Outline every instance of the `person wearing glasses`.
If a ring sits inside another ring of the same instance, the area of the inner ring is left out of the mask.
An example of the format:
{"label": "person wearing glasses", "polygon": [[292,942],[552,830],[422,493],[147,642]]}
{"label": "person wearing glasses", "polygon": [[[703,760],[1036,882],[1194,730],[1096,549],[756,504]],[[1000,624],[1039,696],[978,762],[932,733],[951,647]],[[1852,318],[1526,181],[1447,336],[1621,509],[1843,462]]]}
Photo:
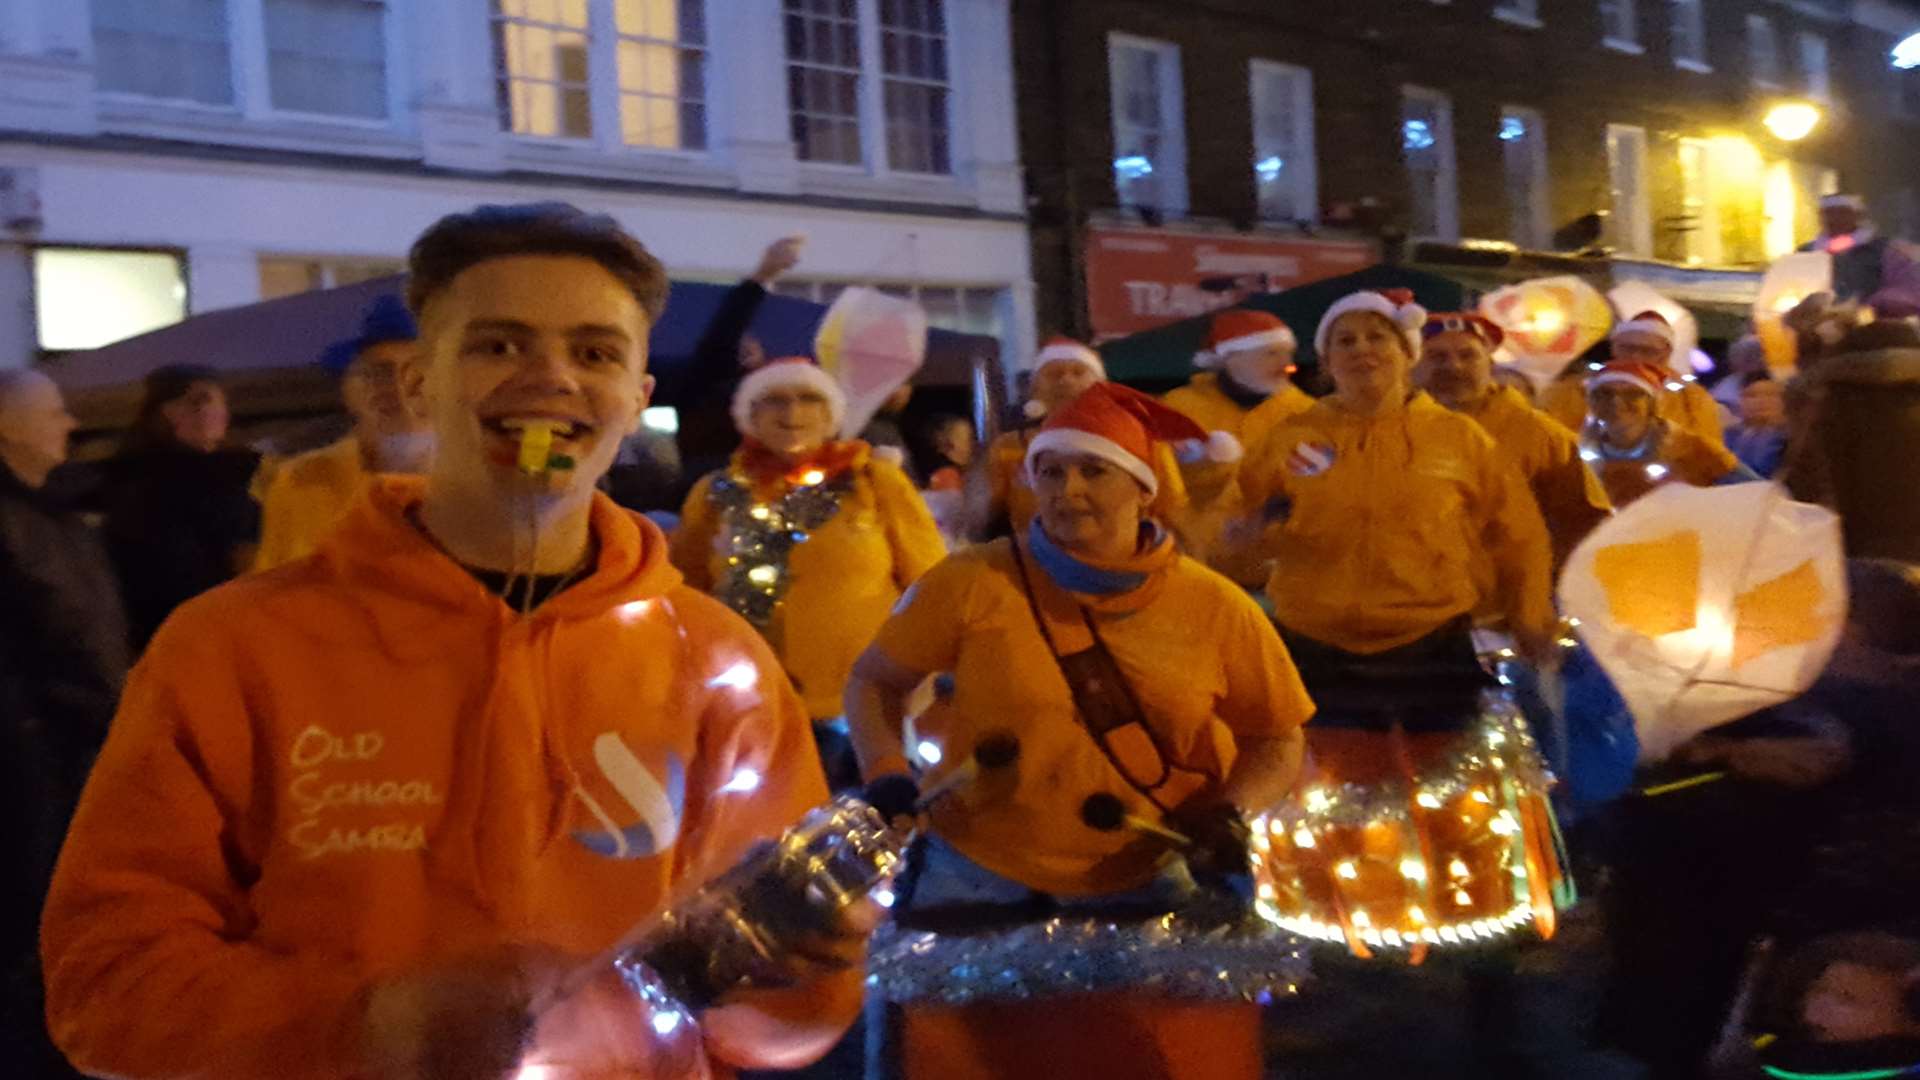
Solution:
{"label": "person wearing glasses", "polygon": [[[1169,912],[1194,898],[1194,876],[1246,869],[1245,819],[1283,799],[1299,770],[1303,725],[1313,709],[1285,647],[1254,601],[1230,581],[1177,551],[1166,525],[1149,512],[1163,479],[1153,464],[1170,443],[1203,440],[1207,433],[1183,415],[1126,387],[1100,382],[1057,410],[1028,443],[1025,466],[1037,513],[1025,532],[954,553],[914,584],[854,669],[845,704],[864,775],[870,780],[912,772],[902,721],[908,697],[930,674],[951,674],[951,698],[916,721],[911,752],[930,768],[923,781],[937,786],[988,740],[1014,736],[1022,747],[1014,767],[990,772],[932,806],[930,839],[922,843],[894,910],[904,926],[1017,925],[1044,912]],[[1048,1000],[1043,1010],[1009,1004],[956,1007],[908,1004],[902,1030],[904,1061],[993,1062],[991,1070],[940,1075],[1140,1075],[1136,1067],[1112,1065],[1115,1053],[1169,1056],[1185,1062],[1155,1076],[1257,1076],[1258,1016],[1256,1007],[1169,1001],[1146,995],[1082,994]],[[1088,811],[1095,804],[1112,810],[1106,821]]]}

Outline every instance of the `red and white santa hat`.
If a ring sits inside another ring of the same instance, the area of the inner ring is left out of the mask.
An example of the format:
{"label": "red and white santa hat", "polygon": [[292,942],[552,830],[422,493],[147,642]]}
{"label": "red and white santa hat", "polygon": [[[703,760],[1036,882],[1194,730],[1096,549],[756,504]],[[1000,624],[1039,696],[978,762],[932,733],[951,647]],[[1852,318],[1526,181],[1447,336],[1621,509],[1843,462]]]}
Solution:
{"label": "red and white santa hat", "polygon": [[1609,340],[1617,340],[1629,334],[1637,334],[1655,337],[1665,343],[1670,348],[1675,344],[1676,336],[1673,326],[1666,317],[1654,310],[1647,310],[1617,324],[1612,330],[1609,336]]}
{"label": "red and white santa hat", "polygon": [[1666,387],[1667,372],[1660,366],[1639,361],[1622,361],[1610,362],[1589,378],[1586,385],[1586,393],[1591,394],[1596,387],[1609,384],[1628,385],[1643,391],[1657,400]]}
{"label": "red and white santa hat", "polygon": [[1324,359],[1328,349],[1328,338],[1334,324],[1343,316],[1357,312],[1370,312],[1384,317],[1401,331],[1411,356],[1418,358],[1422,347],[1421,332],[1427,320],[1427,311],[1415,302],[1411,291],[1405,289],[1365,290],[1347,295],[1334,303],[1322,317],[1315,334],[1315,350]]}
{"label": "red and white santa hat", "polygon": [[[1169,443],[1178,451],[1200,452],[1219,461],[1239,457],[1239,442],[1228,432],[1209,433],[1189,417],[1150,396],[1119,384],[1102,381],[1053,413],[1029,442],[1025,460],[1030,482],[1038,455],[1049,452],[1093,455],[1124,470],[1152,494],[1158,493],[1159,479],[1152,465],[1155,443]],[[1213,456],[1231,452],[1231,458]]]}
{"label": "red and white santa hat", "polygon": [[1450,333],[1463,333],[1478,339],[1490,350],[1498,349],[1504,342],[1505,332],[1498,324],[1476,313],[1468,312],[1446,312],[1430,315],[1423,327],[1422,336],[1425,341]]}
{"label": "red and white santa hat", "polygon": [[790,356],[773,360],[752,371],[742,379],[732,398],[730,412],[737,429],[743,434],[749,431],[752,405],[770,391],[779,388],[801,388],[815,390],[826,400],[831,416],[831,428],[837,432],[846,413],[847,404],[843,390],[835,379],[827,373],[810,357]]}
{"label": "red and white santa hat", "polygon": [[1215,368],[1223,365],[1231,354],[1277,346],[1297,348],[1297,340],[1290,328],[1279,318],[1267,312],[1240,308],[1230,308],[1215,313],[1210,323],[1202,351],[1195,355],[1194,364],[1200,368]]}
{"label": "red and white santa hat", "polygon": [[1041,369],[1054,362],[1072,361],[1081,363],[1089,367],[1102,379],[1106,379],[1106,372],[1099,353],[1088,345],[1066,336],[1057,335],[1048,339],[1036,355],[1033,369],[1036,373]]}

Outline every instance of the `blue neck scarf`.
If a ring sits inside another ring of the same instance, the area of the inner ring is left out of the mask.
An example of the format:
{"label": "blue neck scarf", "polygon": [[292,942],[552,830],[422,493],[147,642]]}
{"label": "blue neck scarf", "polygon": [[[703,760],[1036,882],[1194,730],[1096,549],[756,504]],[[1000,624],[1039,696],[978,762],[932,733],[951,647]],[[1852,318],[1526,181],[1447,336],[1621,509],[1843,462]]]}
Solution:
{"label": "blue neck scarf", "polygon": [[[1028,533],[1028,546],[1036,562],[1058,586],[1070,592],[1098,596],[1112,596],[1134,591],[1146,584],[1150,575],[1146,573],[1108,570],[1084,562],[1058,546],[1047,536],[1037,517],[1031,522]],[[1150,549],[1160,544],[1161,536],[1158,524],[1147,522],[1142,526],[1146,548]]]}

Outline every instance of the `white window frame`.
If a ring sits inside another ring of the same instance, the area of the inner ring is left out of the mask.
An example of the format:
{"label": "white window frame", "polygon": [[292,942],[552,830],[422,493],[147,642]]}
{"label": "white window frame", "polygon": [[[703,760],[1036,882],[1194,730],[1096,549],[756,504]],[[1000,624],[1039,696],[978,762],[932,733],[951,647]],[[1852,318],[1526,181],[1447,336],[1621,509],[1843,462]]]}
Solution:
{"label": "white window frame", "polygon": [[[1714,70],[1708,60],[1708,45],[1705,16],[1705,0],[1669,0],[1670,30],[1673,63],[1676,68],[1702,74],[1710,74]],[[1682,51],[1682,41],[1690,38],[1692,53]]]}
{"label": "white window frame", "polygon": [[238,116],[251,121],[286,121],[372,131],[390,130],[401,124],[410,95],[410,71],[403,62],[410,53],[402,38],[403,28],[396,0],[368,0],[382,8],[382,35],[386,81],[386,117],[375,118],[282,109],[273,106],[263,0],[225,0],[232,102],[217,104],[115,91],[99,91],[96,97],[107,102],[213,115]]}
{"label": "white window frame", "polygon": [[[1749,80],[1753,86],[1769,90],[1782,90],[1784,74],[1777,28],[1770,16],[1755,13],[1746,15],[1746,50]],[[1770,55],[1771,73],[1763,72],[1761,43],[1767,42],[1767,51]]]}
{"label": "white window frame", "polygon": [[[1249,61],[1249,94],[1254,126],[1253,138],[1256,203],[1258,207],[1260,182],[1258,175],[1262,143],[1259,127],[1261,113],[1259,88],[1263,85],[1263,75],[1277,75],[1285,78],[1292,92],[1292,107],[1297,126],[1287,165],[1293,168],[1293,199],[1296,209],[1305,211],[1285,220],[1313,223],[1318,221],[1317,153],[1316,149],[1313,77],[1311,71],[1304,67],[1258,58]],[[1261,220],[1282,220],[1266,218],[1262,207]]]}
{"label": "white window frame", "polygon": [[[1108,35],[1109,105],[1115,153],[1122,142],[1123,121],[1114,91],[1118,83],[1117,48],[1132,48],[1153,51],[1160,55],[1159,75],[1163,157],[1168,160],[1152,163],[1160,176],[1158,206],[1146,207],[1167,216],[1184,216],[1189,206],[1183,79],[1180,47],[1172,42],[1111,31]],[[1134,206],[1121,200],[1119,204],[1127,209]],[[1116,198],[1120,196],[1116,179]]]}
{"label": "white window frame", "polygon": [[[1679,141],[1679,154],[1683,156],[1690,152],[1699,155],[1698,193],[1699,208],[1697,226],[1686,241],[1688,262],[1708,266],[1720,265],[1724,258],[1719,209],[1713,186],[1715,167],[1715,152],[1713,143],[1707,139],[1684,137]],[[1682,167],[1682,206],[1687,203],[1684,171]]]}
{"label": "white window frame", "polygon": [[[1535,196],[1531,220],[1521,220],[1514,211],[1511,186],[1508,184],[1509,224],[1510,239],[1522,248],[1546,249],[1551,237],[1551,189],[1547,150],[1547,131],[1544,116],[1539,110],[1527,106],[1505,105],[1500,110],[1500,122],[1503,128],[1509,118],[1521,120],[1527,132],[1526,144],[1529,176]],[[1506,159],[1509,142],[1503,139],[1502,154],[1502,182],[1510,180]]]}
{"label": "white window frame", "polygon": [[[1600,16],[1603,46],[1611,50],[1632,55],[1644,55],[1645,48],[1641,41],[1635,0],[1597,0],[1597,9]],[[1618,28],[1608,26],[1608,15],[1610,11],[1624,18],[1625,26]],[[1614,29],[1624,29],[1624,33],[1614,33]]]}
{"label": "white window frame", "polygon": [[[1653,253],[1653,240],[1649,183],[1648,140],[1646,128],[1635,125],[1608,124],[1606,131],[1606,158],[1609,181],[1610,236],[1620,253],[1641,258],[1650,258]],[[1616,142],[1632,143],[1636,146],[1635,159],[1637,175],[1634,179],[1634,197],[1631,216],[1621,214],[1619,187],[1615,183],[1616,159]]]}
{"label": "white window frame", "polygon": [[1516,26],[1531,29],[1539,29],[1544,25],[1540,15],[1540,0],[1495,0],[1491,14],[1496,20]]}
{"label": "white window frame", "polygon": [[1439,162],[1435,199],[1436,232],[1429,234],[1413,234],[1415,238],[1448,241],[1457,240],[1460,234],[1457,161],[1455,145],[1452,102],[1449,95],[1433,89],[1409,84],[1402,87],[1402,105],[1396,130],[1400,133],[1403,170],[1406,174],[1407,192],[1411,199],[1413,171],[1406,167],[1404,136],[1407,120],[1406,105],[1414,100],[1433,104],[1437,130],[1433,131]]}
{"label": "white window frame", "polygon": [[[1804,29],[1795,34],[1795,53],[1807,97],[1813,101],[1829,105],[1833,99],[1831,60],[1832,51],[1830,42],[1824,35]],[[1818,55],[1818,64],[1813,62],[1814,55]]]}
{"label": "white window frame", "polygon": [[[879,0],[856,0],[860,68],[857,85],[857,105],[862,163],[805,160],[795,156],[801,169],[815,173],[929,180],[952,180],[957,178],[962,162],[960,97],[963,89],[954,61],[954,8],[957,0],[945,0],[943,11],[947,28],[942,45],[947,51],[947,97],[948,173],[932,173],[893,169],[888,159],[884,86],[886,78],[882,54]],[[791,62],[783,43],[779,55],[783,79]],[[708,0],[709,17],[717,4],[730,3],[735,0]],[[779,10],[783,21],[786,15],[783,1]],[[788,120],[791,124],[791,102],[788,103]]]}
{"label": "white window frame", "polygon": [[[703,161],[710,159],[719,140],[714,97],[712,23],[716,3],[725,0],[706,0],[703,12],[709,34],[699,48],[708,58],[702,66],[703,148],[693,149],[626,144],[621,114],[624,93],[619,83],[618,52],[620,35],[613,0],[586,0],[588,18],[584,33],[587,39],[587,91],[591,134],[586,137],[525,133],[512,130],[510,117],[500,116],[499,134],[520,146],[567,147],[633,157]],[[495,0],[478,0],[487,23],[489,43],[496,23],[512,19],[497,12]],[[493,65],[490,58],[486,63],[489,87],[495,87],[509,75]]]}

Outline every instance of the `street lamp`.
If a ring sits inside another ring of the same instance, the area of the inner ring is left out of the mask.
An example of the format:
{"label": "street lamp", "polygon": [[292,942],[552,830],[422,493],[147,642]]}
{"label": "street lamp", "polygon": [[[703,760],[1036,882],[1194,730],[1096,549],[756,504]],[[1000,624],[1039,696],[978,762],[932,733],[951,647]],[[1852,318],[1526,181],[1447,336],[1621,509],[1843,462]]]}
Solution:
{"label": "street lamp", "polygon": [[1811,104],[1803,102],[1783,102],[1773,106],[1764,117],[1763,124],[1775,137],[1785,142],[1796,142],[1808,136],[1819,122],[1822,115],[1820,109]]}

